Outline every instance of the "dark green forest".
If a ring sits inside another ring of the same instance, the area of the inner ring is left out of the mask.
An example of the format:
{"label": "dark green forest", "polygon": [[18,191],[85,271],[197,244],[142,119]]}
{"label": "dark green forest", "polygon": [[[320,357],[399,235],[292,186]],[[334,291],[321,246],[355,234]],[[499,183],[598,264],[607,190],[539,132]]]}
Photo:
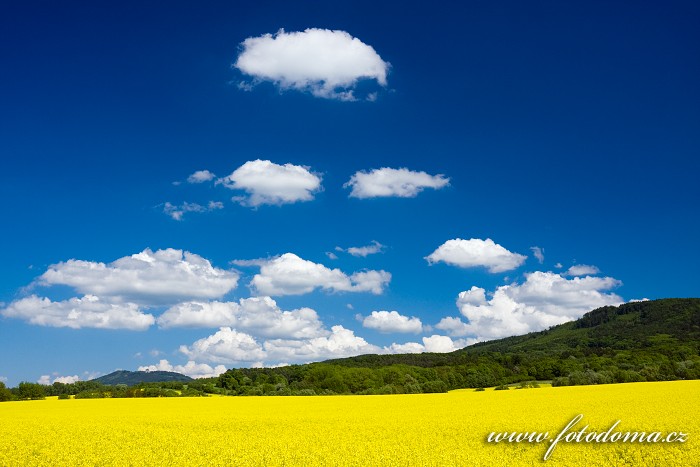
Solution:
{"label": "dark green forest", "polygon": [[534,333],[476,344],[451,353],[433,354],[368,355],[309,364],[267,369],[232,369],[219,376],[217,385],[229,394],[249,395],[328,394],[389,394],[442,392],[453,389],[516,385],[534,381],[551,381],[554,386],[598,384],[687,379],[700,379],[700,299],[665,299],[653,301],[636,302],[593,310],[577,320]]}
{"label": "dark green forest", "polygon": [[509,385],[532,387],[534,381],[551,381],[554,386],[599,384],[687,379],[700,379],[700,299],[663,299],[654,301],[636,302],[593,310],[577,320],[534,333],[476,344],[451,353],[399,354],[366,355],[303,365],[294,365],[277,368],[231,369],[217,378],[196,380],[106,385],[99,381],[78,382],[73,384],[55,383],[51,386],[42,386],[35,383],[21,383],[17,388],[7,389],[0,382],[0,400],[41,398],[49,395],[85,397],[145,397],[192,396],[212,394],[233,395],[297,395],[433,393],[462,388],[480,388]]}

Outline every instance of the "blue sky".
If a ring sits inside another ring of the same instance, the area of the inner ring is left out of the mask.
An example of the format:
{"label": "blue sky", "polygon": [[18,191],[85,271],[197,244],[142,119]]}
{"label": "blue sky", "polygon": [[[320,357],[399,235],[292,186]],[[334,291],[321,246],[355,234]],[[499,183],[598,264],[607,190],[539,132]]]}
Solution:
{"label": "blue sky", "polygon": [[700,111],[698,6],[691,2],[643,3],[631,8],[623,2],[556,3],[466,2],[459,4],[347,2],[340,6],[295,2],[176,4],[135,2],[112,6],[21,2],[7,7],[0,22],[0,135],[3,236],[0,301],[1,378],[12,386],[23,380],[62,381],[153,365],[194,375],[216,374],[223,367],[295,363],[370,352],[448,351],[473,342],[536,330],[576,317],[597,306],[636,299],[698,296]]}

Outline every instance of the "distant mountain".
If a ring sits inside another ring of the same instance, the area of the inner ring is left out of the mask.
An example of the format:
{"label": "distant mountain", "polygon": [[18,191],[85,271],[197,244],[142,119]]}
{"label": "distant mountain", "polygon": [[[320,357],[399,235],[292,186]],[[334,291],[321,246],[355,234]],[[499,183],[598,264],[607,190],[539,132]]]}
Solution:
{"label": "distant mountain", "polygon": [[192,381],[192,378],[179,373],[166,371],[133,371],[119,370],[107,375],[96,378],[90,381],[98,382],[105,385],[111,385],[124,384],[128,386],[132,386],[141,383],[172,382],[171,381],[185,382]]}

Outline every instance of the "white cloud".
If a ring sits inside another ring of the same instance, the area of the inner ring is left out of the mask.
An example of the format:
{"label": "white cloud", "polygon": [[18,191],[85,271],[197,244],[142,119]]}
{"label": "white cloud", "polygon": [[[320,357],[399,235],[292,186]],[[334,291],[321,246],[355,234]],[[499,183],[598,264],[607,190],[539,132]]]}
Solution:
{"label": "white cloud", "polygon": [[431,336],[422,338],[426,353],[427,352],[442,353],[446,353],[451,352],[457,349],[457,348],[454,342],[450,337],[446,336],[436,335]]}
{"label": "white cloud", "polygon": [[345,188],[353,188],[349,196],[357,198],[392,197],[402,197],[407,198],[416,196],[426,188],[439,189],[449,185],[449,179],[442,174],[430,175],[425,172],[412,171],[406,168],[395,169],[386,167],[369,171],[358,171],[344,184]]}
{"label": "white cloud", "polygon": [[267,367],[290,363],[302,363],[322,360],[332,358],[339,358],[369,353],[376,353],[382,351],[379,347],[369,344],[362,338],[342,326],[333,326],[326,335],[307,339],[270,339],[259,343],[253,336],[239,332],[229,327],[222,327],[215,334],[199,340],[189,346],[181,346],[180,351],[192,359],[197,360],[231,364],[254,364]]}
{"label": "white cloud", "polygon": [[338,258],[338,256],[332,252],[327,252],[325,253],[328,258],[332,260],[337,260]]}
{"label": "white cloud", "polygon": [[388,347],[384,347],[383,353],[401,354],[404,353],[422,353],[426,352],[437,353],[448,353],[474,343],[472,339],[464,339],[454,340],[447,336],[436,335],[422,338],[422,344],[414,342],[410,342],[402,344],[393,343]]}
{"label": "white cloud", "polygon": [[72,384],[82,379],[78,375],[68,376],[57,376],[52,379],[50,375],[42,375],[36,382],[43,385],[50,385],[56,382],[67,384]]}
{"label": "white cloud", "polygon": [[391,279],[391,274],[385,271],[368,270],[354,273],[348,276],[339,269],[330,269],[323,265],[306,260],[292,253],[286,253],[280,256],[268,260],[261,265],[260,273],[255,275],[251,283],[252,287],[261,295],[296,295],[309,293],[318,288],[328,291],[369,292],[376,294],[380,294]]}
{"label": "white cloud", "polygon": [[526,275],[526,280],[521,284],[499,286],[488,301],[484,289],[476,287],[460,293],[457,300],[457,305],[462,315],[469,321],[465,323],[458,318],[445,318],[435,327],[447,331],[453,335],[472,335],[477,340],[488,340],[542,330],[552,326],[576,319],[592,309],[608,305],[618,305],[624,301],[617,294],[604,292],[621,285],[620,281],[610,277],[577,277],[569,279],[553,272],[535,272]]}
{"label": "white cloud", "polygon": [[527,257],[516,253],[511,252],[489,238],[485,240],[477,239],[464,240],[459,238],[446,241],[431,254],[425,258],[430,264],[441,262],[465,268],[476,267],[485,267],[490,273],[497,273],[515,269],[524,263]]}
{"label": "white cloud", "polygon": [[179,373],[194,378],[209,378],[218,376],[227,370],[224,365],[218,365],[214,367],[204,363],[197,363],[191,360],[184,365],[172,365],[168,360],[162,359],[156,364],[138,367],[138,371],[166,371]]}
{"label": "white cloud", "polygon": [[33,295],[13,302],[0,312],[4,317],[21,319],[36,325],[55,327],[67,327],[75,329],[86,328],[144,330],[150,327],[156,320],[152,315],[143,313],[135,303],[107,303],[92,295],[86,295],[82,298],[72,298],[68,300],[54,302],[47,298],[41,298]]}
{"label": "white cloud", "polygon": [[247,162],[226,177],[218,179],[217,183],[222,184],[230,189],[244,190],[248,196],[235,197],[234,200],[244,206],[255,207],[262,205],[279,205],[314,200],[314,194],[322,190],[321,177],[317,174],[311,172],[308,167],[290,164],[280,165],[267,160],[257,160]]}
{"label": "white cloud", "polygon": [[540,264],[543,264],[545,258],[544,257],[544,249],[537,246],[534,246],[529,249],[533,252],[533,256],[537,259]]}
{"label": "white cloud", "polygon": [[258,258],[256,259],[235,259],[230,261],[231,264],[242,267],[259,267],[265,264],[269,261],[269,258]]}
{"label": "white cloud", "polygon": [[187,178],[187,182],[193,184],[202,183],[213,180],[216,175],[208,170],[200,170],[194,172]]}
{"label": "white cloud", "polygon": [[57,382],[67,384],[71,384],[81,380],[81,378],[77,375],[74,375],[70,376],[61,376],[54,378],[53,382]]}
{"label": "white cloud", "polygon": [[180,205],[175,205],[169,202],[163,203],[163,212],[175,220],[180,221],[182,220],[185,213],[192,212],[202,213],[222,209],[224,206],[222,202],[214,201],[209,201],[208,205],[201,205],[197,203],[193,203],[185,202]]}
{"label": "white cloud", "polygon": [[440,330],[445,331],[451,336],[462,336],[470,334],[472,332],[470,326],[462,321],[459,317],[444,317],[439,323],[435,325],[435,328]]}
{"label": "white cloud", "polygon": [[559,262],[555,264],[555,268],[559,269],[563,268],[563,265]]}
{"label": "white cloud", "polygon": [[217,363],[226,363],[230,364],[248,362],[250,363],[262,360],[267,356],[261,345],[250,335],[236,331],[229,327],[222,327],[214,334],[202,339],[195,341],[190,347],[184,346],[180,346],[180,351],[191,359],[209,361]]}
{"label": "white cloud", "polygon": [[37,280],[40,285],[66,285],[74,288],[81,293],[99,296],[103,300],[118,302],[131,302],[150,305],[174,303],[188,299],[211,299],[218,298],[236,288],[239,275],[235,272],[213,267],[207,259],[189,252],[175,249],[158,250],[154,252],[147,248],[140,253],[118,259],[110,264],[73,259],[53,265]]}
{"label": "white cloud", "polygon": [[573,265],[566,271],[565,275],[570,276],[582,276],[595,275],[601,272],[596,266],[590,265],[586,265],[582,264],[580,265]]}
{"label": "white cloud", "polygon": [[385,353],[397,354],[420,353],[425,352],[425,346],[419,343],[413,342],[407,342],[409,343],[402,344],[392,343],[391,346],[383,348]]}
{"label": "white cloud", "polygon": [[391,279],[391,274],[383,270],[365,270],[367,271],[356,272],[350,275],[351,287],[348,291],[359,292],[370,292],[376,295],[381,294],[390,281]]}
{"label": "white cloud", "polygon": [[233,302],[186,302],[175,305],[169,309],[158,318],[157,322],[162,328],[183,327],[210,327],[217,328],[226,326],[258,336],[270,337],[301,338],[315,337],[327,334],[316,312],[309,308],[302,308],[289,311],[284,311],[280,309],[275,301],[269,297],[255,297]]}
{"label": "white cloud", "polygon": [[372,311],[370,315],[364,318],[362,322],[363,327],[374,329],[386,333],[392,332],[407,333],[420,333],[423,328],[421,320],[416,317],[408,317],[400,314],[396,311]]}
{"label": "white cloud", "polygon": [[[344,31],[311,28],[301,32],[286,32],[281,29],[274,35],[270,34],[248,38],[241,44],[242,50],[234,66],[244,73],[254,78],[253,83],[241,83],[238,88],[249,91],[256,82],[267,81],[274,83],[282,90],[291,89],[304,92],[308,92],[317,97],[349,101],[357,99],[353,90],[360,79],[376,80],[379,85],[386,86],[386,77],[390,64],[382,60],[373,48]],[[369,93],[368,100],[376,100],[376,93],[373,99]]]}
{"label": "white cloud", "polygon": [[354,335],[354,332],[338,325],[332,327],[330,335],[326,336],[303,340],[288,340],[278,339],[265,342],[265,349],[270,359],[275,360],[304,362],[315,361],[332,358],[341,358],[371,353],[376,353],[380,351],[379,347],[370,344],[362,338]]}
{"label": "white cloud", "polygon": [[383,252],[385,245],[382,244],[375,240],[373,240],[370,245],[363,246],[359,247],[350,247],[346,249],[340,247],[336,247],[336,251],[344,251],[348,253],[353,256],[360,257],[365,257],[369,255]]}

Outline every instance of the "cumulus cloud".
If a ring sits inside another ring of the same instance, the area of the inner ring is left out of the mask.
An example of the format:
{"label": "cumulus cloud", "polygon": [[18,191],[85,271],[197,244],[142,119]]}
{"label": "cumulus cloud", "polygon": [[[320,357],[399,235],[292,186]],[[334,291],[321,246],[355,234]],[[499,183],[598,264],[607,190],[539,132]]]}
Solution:
{"label": "cumulus cloud", "polygon": [[70,376],[61,376],[54,378],[53,382],[57,382],[67,384],[71,384],[80,381],[80,377],[77,375],[74,375]]}
{"label": "cumulus cloud", "polygon": [[361,198],[390,197],[401,197],[406,198],[415,197],[426,188],[439,189],[449,185],[450,179],[441,174],[435,175],[430,175],[422,171],[413,171],[406,168],[395,169],[386,167],[369,171],[358,171],[344,184],[345,188],[351,188],[350,197]]}
{"label": "cumulus cloud", "polygon": [[21,319],[35,325],[54,327],[66,327],[75,329],[86,328],[113,329],[124,329],[140,331],[147,329],[155,322],[155,318],[150,314],[143,313],[135,303],[107,303],[92,295],[86,295],[82,298],[72,298],[68,300],[54,302],[47,298],[41,298],[33,295],[13,302],[0,312],[4,317]]}
{"label": "cumulus cloud", "polygon": [[218,298],[236,288],[239,277],[238,273],[213,267],[208,260],[200,256],[183,250],[169,249],[153,251],[146,249],[140,253],[120,258],[110,264],[73,259],[49,266],[48,270],[38,278],[38,285],[66,285],[74,288],[80,293],[99,296],[103,300],[118,302],[131,302],[148,305],[158,305],[178,302],[189,299],[211,299]]}
{"label": "cumulus cloud", "polygon": [[226,363],[231,364],[247,362],[256,362],[264,359],[266,354],[261,345],[251,336],[245,333],[239,332],[229,327],[221,327],[216,333],[205,338],[195,341],[190,347],[186,346],[180,346],[180,351],[192,360],[203,360],[218,363]]}
{"label": "cumulus cloud", "polygon": [[228,326],[240,331],[248,332],[256,336],[272,337],[301,338],[315,337],[327,334],[316,312],[309,308],[302,308],[284,312],[271,297],[254,297],[234,302],[186,302],[178,304],[170,308],[157,319],[157,323],[163,328],[184,327],[210,327],[215,328]]}
{"label": "cumulus cloud", "polygon": [[582,264],[580,265],[573,265],[566,271],[565,275],[570,276],[582,276],[595,275],[601,272],[596,266],[590,265],[586,265]]}
{"label": "cumulus cloud", "polygon": [[330,335],[304,340],[290,340],[278,339],[265,342],[265,348],[270,359],[279,360],[308,362],[332,358],[341,358],[370,353],[376,353],[380,351],[378,347],[370,344],[361,337],[355,335],[353,331],[347,329],[340,325],[332,326]]}
{"label": "cumulus cloud", "polygon": [[208,170],[200,170],[195,172],[188,176],[187,181],[188,183],[195,184],[202,183],[213,180],[216,175]]}
{"label": "cumulus cloud", "polygon": [[422,338],[425,348],[426,352],[443,353],[451,352],[457,349],[454,342],[449,336],[436,335],[431,336]]}
{"label": "cumulus cloud", "polygon": [[56,374],[55,372],[53,380],[50,375],[42,375],[36,382],[43,385],[50,385],[56,382],[67,384],[72,384],[76,382],[81,380],[80,376],[76,375],[70,376],[55,376]]}
{"label": "cumulus cloud", "polygon": [[279,205],[314,200],[314,194],[322,190],[320,175],[311,172],[308,167],[290,164],[279,165],[267,160],[258,160],[247,162],[226,177],[218,179],[216,183],[221,184],[230,189],[246,191],[247,195],[234,197],[234,200],[244,206],[255,207],[262,205]]}
{"label": "cumulus cloud", "polygon": [[458,317],[444,317],[439,323],[435,325],[435,328],[447,332],[451,336],[463,336],[467,335],[471,333],[471,328]]}
{"label": "cumulus cloud", "polygon": [[366,256],[383,252],[385,245],[382,244],[375,240],[373,240],[369,245],[358,247],[350,247],[346,249],[340,247],[336,247],[336,251],[344,251],[348,253],[353,256],[360,257],[366,257]]}
{"label": "cumulus cloud", "polygon": [[216,210],[223,209],[224,206],[222,202],[214,201],[209,201],[208,205],[201,205],[197,203],[184,202],[182,205],[175,205],[169,202],[163,203],[163,212],[169,216],[174,220],[181,221],[185,213],[194,212],[199,213],[210,212]]}
{"label": "cumulus cloud", "polygon": [[354,335],[353,331],[347,329],[341,326],[333,326],[327,335],[305,339],[270,339],[260,343],[251,335],[239,332],[229,327],[222,327],[214,334],[195,342],[190,346],[181,346],[180,351],[192,359],[219,363],[236,364],[253,364],[262,365],[264,360],[269,365],[292,362],[298,363],[316,361],[331,358],[338,358],[352,356],[367,353],[375,353],[381,351],[379,347],[367,343],[363,338]]}
{"label": "cumulus cloud", "polygon": [[543,264],[544,260],[544,249],[537,246],[534,246],[529,249],[533,252],[533,256],[537,259],[540,264]]}
{"label": "cumulus cloud", "polygon": [[425,352],[425,346],[419,343],[413,342],[409,342],[403,344],[393,343],[388,347],[384,347],[384,353],[398,354],[421,353]]}
{"label": "cumulus cloud", "polygon": [[476,267],[485,267],[490,273],[497,273],[515,269],[524,263],[527,257],[516,253],[511,252],[489,238],[485,240],[477,239],[464,240],[459,238],[447,241],[425,258],[430,264],[441,262],[465,268]]}
{"label": "cumulus cloud", "polygon": [[37,381],[38,384],[46,385],[50,385],[51,383],[50,375],[41,375],[39,379]]}
{"label": "cumulus cloud", "polygon": [[422,323],[420,319],[416,317],[408,317],[400,314],[396,311],[372,311],[371,314],[363,319],[362,323],[364,327],[374,329],[386,333],[392,332],[407,333],[420,333],[423,329]]}
{"label": "cumulus cloud", "polygon": [[401,354],[406,353],[422,353],[426,352],[437,353],[446,353],[454,351],[474,343],[472,339],[462,339],[454,340],[447,336],[436,335],[421,338],[423,343],[410,342],[402,344],[394,343],[387,347],[383,347],[383,353]]}
{"label": "cumulus cloud", "polygon": [[339,269],[330,269],[323,265],[306,260],[292,253],[286,253],[280,256],[265,261],[260,268],[260,273],[255,275],[251,282],[251,286],[261,295],[298,295],[312,292],[316,289],[337,292],[341,291],[350,292],[369,292],[380,295],[391,279],[391,274],[385,271],[367,270],[347,275]]}
{"label": "cumulus cloud", "polygon": [[542,330],[554,325],[577,319],[585,313],[596,308],[609,305],[618,305],[624,301],[614,293],[605,292],[620,285],[620,281],[610,277],[577,277],[568,279],[559,274],[537,271],[526,275],[524,283],[499,286],[488,300],[484,288],[475,287],[460,293],[457,300],[457,306],[462,314],[468,321],[464,322],[459,318],[444,318],[436,326],[452,335],[461,336],[471,335],[477,340],[488,340]]}
{"label": "cumulus cloud", "polygon": [[223,365],[218,365],[214,367],[204,363],[197,363],[191,360],[184,365],[172,365],[167,359],[162,359],[156,364],[138,367],[138,371],[166,371],[179,373],[194,378],[207,378],[216,377],[223,373],[228,369]]}
{"label": "cumulus cloud", "polygon": [[[265,81],[272,82],[282,90],[293,90],[308,92],[317,97],[349,101],[356,100],[355,87],[360,80],[375,80],[380,86],[387,86],[386,76],[390,65],[381,58],[373,48],[344,31],[312,28],[301,32],[285,32],[282,28],[274,35],[270,34],[247,38],[241,45],[241,51],[234,66],[243,73],[254,78],[252,83],[243,82],[238,87],[243,90],[250,90],[258,82]],[[370,100],[376,99],[376,94],[371,93],[366,97]]]}

